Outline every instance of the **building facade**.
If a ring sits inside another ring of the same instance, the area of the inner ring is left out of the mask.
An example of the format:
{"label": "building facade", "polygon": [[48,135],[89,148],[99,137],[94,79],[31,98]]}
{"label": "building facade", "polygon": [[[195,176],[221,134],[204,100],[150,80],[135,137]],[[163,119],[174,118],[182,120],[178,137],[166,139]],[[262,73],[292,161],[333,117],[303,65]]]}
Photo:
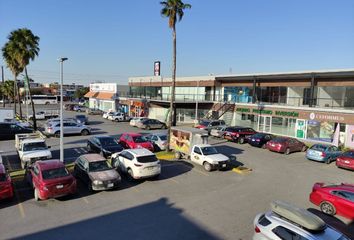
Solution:
{"label": "building facade", "polygon": [[[219,118],[231,125],[246,126],[262,132],[268,132],[279,135],[295,137],[303,140],[330,143],[337,145],[342,144],[348,147],[354,147],[354,69],[339,70],[296,72],[253,74],[176,78],[176,114],[178,122],[192,122],[196,119],[207,118]],[[169,113],[169,106],[170,92],[172,80],[168,78],[156,77],[135,77],[129,79],[130,92],[132,96],[146,100],[149,107],[149,116],[155,118],[166,121]]]}

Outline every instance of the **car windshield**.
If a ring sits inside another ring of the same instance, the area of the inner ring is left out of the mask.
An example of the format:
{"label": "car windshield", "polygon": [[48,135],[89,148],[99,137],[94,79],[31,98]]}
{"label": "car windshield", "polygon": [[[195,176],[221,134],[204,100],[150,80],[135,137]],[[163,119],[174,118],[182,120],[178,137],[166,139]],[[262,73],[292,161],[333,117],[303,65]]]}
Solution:
{"label": "car windshield", "polygon": [[96,172],[101,171],[110,170],[111,168],[107,161],[95,161],[97,162],[93,162],[89,163],[89,171],[92,172]]}
{"label": "car windshield", "polygon": [[76,118],[81,119],[85,119],[87,117],[84,115],[77,115]]}
{"label": "car windshield", "polygon": [[100,142],[102,146],[114,146],[119,145],[115,139],[110,137],[106,137],[108,138],[100,138]]}
{"label": "car windshield", "polygon": [[64,177],[69,175],[69,173],[65,167],[62,167],[58,168],[46,170],[43,170],[42,172],[42,176],[44,180],[59,178]]}
{"label": "car windshield", "polygon": [[1,173],[0,176],[0,182],[2,182],[6,181],[6,174]]}
{"label": "car windshield", "polygon": [[149,163],[158,161],[158,160],[155,155],[151,155],[147,156],[137,157],[137,161],[140,163]]}
{"label": "car windshield", "polygon": [[135,143],[140,143],[147,142],[148,141],[146,137],[144,136],[134,136],[133,139]]}
{"label": "car windshield", "polygon": [[204,126],[208,126],[210,122],[211,121],[201,120],[200,123],[200,125]]}
{"label": "car windshield", "polygon": [[218,152],[215,147],[201,147],[201,149],[204,155],[209,155],[218,154]]}
{"label": "car windshield", "polygon": [[166,141],[167,140],[167,136],[165,135],[160,135],[159,137],[162,141]]}
{"label": "car windshield", "polygon": [[327,146],[323,145],[316,145],[318,144],[314,145],[310,148],[313,150],[320,151],[325,151],[327,148]]}
{"label": "car windshield", "polygon": [[354,158],[354,151],[347,151],[349,152],[345,152],[343,155],[343,156],[348,157]]}
{"label": "car windshield", "polygon": [[46,150],[47,148],[47,147],[45,143],[46,142],[34,142],[32,143],[28,143],[24,144],[23,149],[23,151],[29,151]]}
{"label": "car windshield", "polygon": [[278,143],[283,143],[287,141],[287,139],[285,138],[276,138],[271,141]]}
{"label": "car windshield", "polygon": [[258,133],[251,136],[254,138],[261,138],[265,137],[265,135],[260,133]]}

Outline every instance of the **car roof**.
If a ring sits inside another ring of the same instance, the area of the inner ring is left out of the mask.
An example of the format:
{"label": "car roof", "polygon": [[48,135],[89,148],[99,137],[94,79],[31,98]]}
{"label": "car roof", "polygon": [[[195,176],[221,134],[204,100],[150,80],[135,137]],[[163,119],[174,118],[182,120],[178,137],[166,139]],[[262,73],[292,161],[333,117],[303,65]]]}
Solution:
{"label": "car roof", "polygon": [[212,145],[208,144],[198,144],[194,146],[201,147],[212,147]]}
{"label": "car roof", "polygon": [[147,149],[143,148],[138,148],[136,149],[128,149],[124,150],[127,151],[131,153],[135,156],[144,156],[155,155],[155,154]]}
{"label": "car roof", "polygon": [[102,156],[98,154],[94,153],[90,154],[85,154],[81,155],[81,158],[83,158],[89,162],[105,161],[106,159]]}
{"label": "car roof", "polygon": [[324,188],[329,188],[333,190],[342,190],[349,191],[354,193],[354,184],[343,183],[339,184],[333,184],[327,183],[329,184],[325,184],[321,187]]}
{"label": "car roof", "polygon": [[40,168],[42,170],[46,170],[58,168],[62,167],[66,167],[65,166],[59,159],[50,159],[52,160],[37,161],[36,163]]}
{"label": "car roof", "polygon": [[137,136],[142,136],[142,134],[138,133],[130,132],[128,133],[122,133],[124,134],[132,136],[132,137]]}

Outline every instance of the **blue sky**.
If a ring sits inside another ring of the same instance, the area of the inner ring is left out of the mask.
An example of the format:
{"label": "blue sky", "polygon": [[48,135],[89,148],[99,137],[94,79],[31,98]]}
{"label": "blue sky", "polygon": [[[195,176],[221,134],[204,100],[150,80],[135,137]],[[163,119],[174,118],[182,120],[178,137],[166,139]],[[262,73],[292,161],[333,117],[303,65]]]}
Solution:
{"label": "blue sky", "polygon": [[[249,73],[350,68],[354,68],[354,0],[348,0],[221,0],[217,1],[207,0],[185,0],[192,5],[192,9],[186,11],[183,21],[177,24],[177,76],[195,76],[212,74]],[[161,8],[158,0],[138,0],[132,1],[112,0],[0,0],[0,47],[4,45],[10,32],[18,28],[26,27],[41,38],[39,56],[28,68],[31,77],[40,82],[51,82],[59,80],[59,64],[56,59],[61,55],[70,58],[64,65],[64,78],[66,82],[85,83],[100,80],[108,82],[126,83],[129,76],[149,76],[153,74],[153,61],[161,60],[161,74],[166,77],[171,76],[172,38],[167,19],[161,17],[159,12]],[[11,78],[10,72],[6,69],[5,78]],[[0,64],[6,65],[1,57]]]}

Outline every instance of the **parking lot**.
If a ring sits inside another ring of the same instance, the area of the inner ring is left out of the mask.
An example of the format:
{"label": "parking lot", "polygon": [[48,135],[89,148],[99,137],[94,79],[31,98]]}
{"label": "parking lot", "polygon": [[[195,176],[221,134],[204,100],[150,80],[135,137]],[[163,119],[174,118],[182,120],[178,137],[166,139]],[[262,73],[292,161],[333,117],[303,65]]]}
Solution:
{"label": "parking lot", "polygon": [[[242,145],[211,138],[210,142],[223,154],[236,156],[237,160],[234,164],[253,169],[247,173],[234,170],[205,172],[202,167],[186,161],[163,161],[160,179],[130,182],[124,177],[120,188],[116,190],[91,193],[78,181],[78,192],[75,196],[36,202],[33,198],[33,192],[25,182],[19,181],[15,183],[16,196],[11,202],[0,202],[0,238],[43,239],[61,239],[64,231],[67,239],[99,238],[103,236],[107,239],[243,239],[251,239],[254,232],[253,221],[256,214],[269,210],[271,200],[283,200],[293,203],[300,207],[308,209],[322,218],[329,224],[346,234],[354,238],[354,223],[340,217],[331,217],[323,215],[318,208],[309,202],[308,198],[314,182],[354,182],[354,172],[337,168],[334,163],[329,165],[305,160],[305,153],[295,153],[288,155],[279,154],[252,147],[247,144]],[[112,122],[97,116],[89,116],[93,136],[104,134],[118,136],[124,132],[147,132],[130,126],[125,122]],[[64,140],[65,148],[65,163],[72,163],[79,155],[87,153],[86,141],[91,136],[66,136]],[[21,168],[13,140],[0,142],[4,162],[10,171]],[[53,158],[59,158],[59,138],[47,138],[47,144],[52,147]],[[74,112],[65,112],[69,118]]]}

